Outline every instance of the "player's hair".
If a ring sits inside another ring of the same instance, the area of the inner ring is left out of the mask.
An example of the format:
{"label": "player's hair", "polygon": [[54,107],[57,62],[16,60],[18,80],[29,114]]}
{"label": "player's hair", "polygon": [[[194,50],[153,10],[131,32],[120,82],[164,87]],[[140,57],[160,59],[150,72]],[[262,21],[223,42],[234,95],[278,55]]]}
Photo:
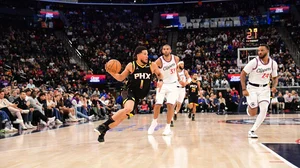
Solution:
{"label": "player's hair", "polygon": [[136,47],[136,48],[133,55],[133,59],[136,60],[137,60],[137,54],[140,54],[143,50],[147,50],[148,49],[144,46],[140,46]]}
{"label": "player's hair", "polygon": [[268,52],[270,49],[270,47],[266,44],[260,44],[259,47],[263,47],[267,48]]}

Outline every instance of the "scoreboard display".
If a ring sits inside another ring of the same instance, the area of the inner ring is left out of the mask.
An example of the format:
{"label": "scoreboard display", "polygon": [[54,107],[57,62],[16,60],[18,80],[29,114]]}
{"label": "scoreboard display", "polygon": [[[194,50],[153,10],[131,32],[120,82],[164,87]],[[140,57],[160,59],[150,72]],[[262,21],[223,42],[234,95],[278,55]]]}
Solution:
{"label": "scoreboard display", "polygon": [[245,37],[246,46],[252,46],[250,47],[258,46],[259,38],[259,28],[250,28],[246,29],[246,39]]}

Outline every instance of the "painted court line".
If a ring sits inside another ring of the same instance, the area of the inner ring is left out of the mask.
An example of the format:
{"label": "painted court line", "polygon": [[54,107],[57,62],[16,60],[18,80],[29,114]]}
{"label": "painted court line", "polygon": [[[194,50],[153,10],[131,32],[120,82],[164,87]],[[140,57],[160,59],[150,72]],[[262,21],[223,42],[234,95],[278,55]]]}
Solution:
{"label": "painted court line", "polygon": [[298,168],[298,167],[294,165],[284,158],[282,157],[278,154],[263,144],[261,143],[259,143],[261,146],[270,152],[274,155],[279,159],[288,165],[293,168]]}

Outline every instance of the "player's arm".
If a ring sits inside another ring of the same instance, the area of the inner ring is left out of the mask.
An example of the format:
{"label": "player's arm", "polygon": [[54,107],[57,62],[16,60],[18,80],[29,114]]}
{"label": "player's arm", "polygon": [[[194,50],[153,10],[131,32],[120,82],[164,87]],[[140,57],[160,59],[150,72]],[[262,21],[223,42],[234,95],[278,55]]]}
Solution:
{"label": "player's arm", "polygon": [[178,68],[178,63],[180,60],[178,56],[173,57],[175,58],[176,68],[176,72],[179,84],[180,83],[184,88],[185,84],[183,81],[182,82],[180,76],[177,70]]}
{"label": "player's arm", "polygon": [[154,73],[157,77],[159,81],[162,81],[163,80],[163,76],[160,70],[159,69],[157,63],[156,65],[157,59],[155,62],[151,63],[151,64],[150,68],[152,73]]}
{"label": "player's arm", "polygon": [[246,90],[246,78],[247,74],[243,69],[242,72],[240,74],[240,79],[242,90],[242,91]]}
{"label": "player's arm", "polygon": [[249,62],[248,63],[241,72],[240,75],[240,80],[242,88],[243,94],[244,96],[248,96],[249,93],[243,93],[247,91],[246,86],[246,76],[255,69],[256,69],[258,62],[259,61],[255,58],[253,59]]}
{"label": "player's arm", "polygon": [[106,71],[118,81],[120,81],[120,82],[125,80],[129,75],[131,72],[132,74],[133,69],[132,67],[132,63],[128,63],[124,70],[120,75],[119,73],[109,72],[106,68]]}
{"label": "player's arm", "polygon": [[274,92],[275,94],[278,83],[278,71],[277,73],[278,69],[278,66],[276,62],[274,60],[273,63],[273,68],[271,76],[272,76],[272,92]]}
{"label": "player's arm", "polygon": [[185,85],[187,85],[191,82],[191,78],[187,71],[188,70],[184,70],[185,78],[186,76],[186,81]]}
{"label": "player's arm", "polygon": [[197,81],[198,89],[198,96],[200,96],[200,83],[201,82]]}

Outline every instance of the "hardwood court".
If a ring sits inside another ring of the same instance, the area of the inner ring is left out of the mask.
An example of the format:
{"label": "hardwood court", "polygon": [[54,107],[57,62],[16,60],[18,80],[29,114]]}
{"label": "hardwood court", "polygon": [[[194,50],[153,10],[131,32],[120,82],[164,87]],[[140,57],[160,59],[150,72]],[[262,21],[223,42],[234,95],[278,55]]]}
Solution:
{"label": "hardwood court", "polygon": [[[97,136],[92,130],[101,122],[97,122],[71,126],[63,128],[2,139],[0,141],[0,167],[6,168],[10,167],[23,168],[80,168],[84,167],[93,168],[201,168],[208,168],[212,167],[217,168],[263,168],[267,167],[280,168],[291,167],[292,165],[278,157],[261,143],[290,143],[296,145],[295,141],[300,138],[300,125],[262,125],[257,132],[259,140],[247,139],[247,132],[252,125],[242,124],[231,124],[224,122],[224,120],[245,119],[252,119],[244,115],[238,115],[218,116],[214,114],[196,114],[196,121],[193,122],[188,119],[186,114],[178,114],[178,119],[175,123],[172,136],[162,136],[166,115],[164,114],[160,116],[158,129],[153,136],[147,136],[147,130],[151,122],[152,115],[138,115],[129,120],[127,120],[118,127],[107,133],[106,142],[101,144],[97,140]],[[300,121],[298,115],[281,115],[272,115],[270,121],[280,121],[289,118],[296,118],[295,122]],[[245,120],[246,124],[250,120]]]}

